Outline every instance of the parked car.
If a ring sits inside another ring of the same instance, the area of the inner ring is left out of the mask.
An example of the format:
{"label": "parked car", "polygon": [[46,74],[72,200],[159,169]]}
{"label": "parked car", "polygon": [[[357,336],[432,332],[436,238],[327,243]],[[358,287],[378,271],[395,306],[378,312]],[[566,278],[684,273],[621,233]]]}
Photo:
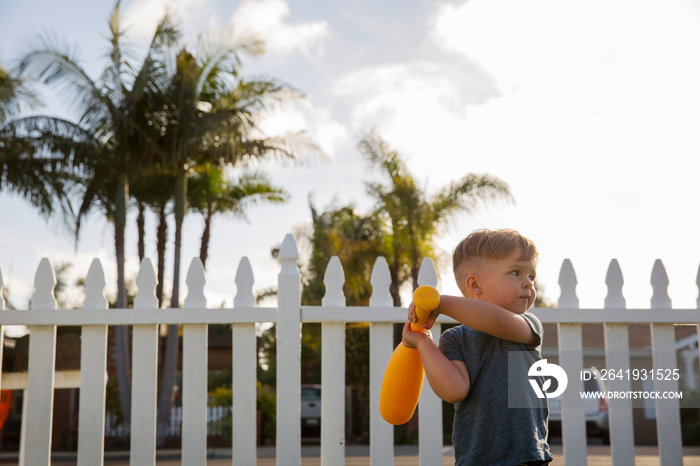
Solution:
{"label": "parked car", "polygon": [[[602,438],[604,444],[609,444],[608,406],[604,398],[592,398],[584,398],[583,403],[585,412],[586,428],[588,437],[598,437]],[[584,391],[590,393],[602,392],[606,390],[605,386],[600,373],[595,367],[582,370],[582,375],[584,386]],[[550,434],[561,432],[561,397],[548,399],[549,409],[549,420]]]}
{"label": "parked car", "polygon": [[317,384],[303,384],[301,387],[301,420],[302,436],[308,437],[313,436],[313,437],[320,436],[321,414],[321,385]]}

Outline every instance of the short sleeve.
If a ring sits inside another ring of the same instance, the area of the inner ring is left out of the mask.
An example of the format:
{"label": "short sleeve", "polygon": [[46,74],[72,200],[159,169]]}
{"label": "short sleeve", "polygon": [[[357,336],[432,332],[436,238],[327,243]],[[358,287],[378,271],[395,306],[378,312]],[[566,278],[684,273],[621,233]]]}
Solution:
{"label": "short sleeve", "polygon": [[457,360],[466,363],[461,342],[461,338],[456,328],[445,331],[440,337],[439,344],[439,348],[448,360]]}
{"label": "short sleeve", "polygon": [[530,326],[535,334],[537,335],[537,340],[536,344],[531,346],[531,347],[536,349],[540,347],[542,343],[544,330],[543,326],[541,322],[534,314],[528,313],[524,313],[522,316]]}

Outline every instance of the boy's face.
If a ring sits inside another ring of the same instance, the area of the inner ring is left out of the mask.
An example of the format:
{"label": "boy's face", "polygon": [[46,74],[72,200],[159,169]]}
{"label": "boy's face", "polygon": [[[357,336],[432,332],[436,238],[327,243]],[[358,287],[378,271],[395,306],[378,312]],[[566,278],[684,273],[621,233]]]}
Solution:
{"label": "boy's face", "polygon": [[536,260],[521,260],[522,250],[517,249],[506,258],[485,261],[480,270],[475,276],[478,289],[475,298],[493,303],[512,312],[521,314],[527,311],[535,301],[536,295],[534,284],[537,262]]}

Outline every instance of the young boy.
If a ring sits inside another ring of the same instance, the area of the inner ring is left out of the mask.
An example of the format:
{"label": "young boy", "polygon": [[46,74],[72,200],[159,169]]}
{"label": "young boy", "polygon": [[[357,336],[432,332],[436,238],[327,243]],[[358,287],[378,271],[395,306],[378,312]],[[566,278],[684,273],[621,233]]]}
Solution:
{"label": "young boy", "polygon": [[[456,465],[531,465],[548,464],[552,459],[547,442],[548,409],[545,400],[537,398],[527,379],[528,369],[539,359],[543,333],[542,323],[527,311],[535,301],[536,294],[533,284],[536,274],[538,252],[533,242],[512,230],[477,230],[459,243],[453,254],[454,275],[463,297],[441,296],[439,308],[431,313],[421,332],[411,332],[408,322],[404,328],[403,343],[408,347],[417,348],[424,364],[426,376],[434,392],[445,401],[456,404],[453,431]],[[432,339],[429,330],[440,312],[463,324],[445,331],[440,339],[439,348]],[[518,407],[509,406],[509,387],[515,387]],[[411,302],[408,315],[409,322],[416,322],[415,307]],[[511,372],[517,374],[518,380],[508,380]]]}

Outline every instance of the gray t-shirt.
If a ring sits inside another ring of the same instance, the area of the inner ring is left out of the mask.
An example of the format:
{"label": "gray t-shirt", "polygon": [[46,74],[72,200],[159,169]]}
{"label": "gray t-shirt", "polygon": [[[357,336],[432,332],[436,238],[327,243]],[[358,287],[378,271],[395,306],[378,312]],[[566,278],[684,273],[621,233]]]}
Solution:
{"label": "gray t-shirt", "polygon": [[[537,345],[529,346],[497,338],[463,325],[449,329],[440,337],[439,348],[448,359],[465,362],[469,374],[470,388],[467,398],[456,404],[453,428],[453,442],[455,450],[456,465],[516,465],[523,462],[552,459],[547,442],[548,410],[546,400],[538,398],[527,379],[528,368],[541,358],[542,324],[534,315],[525,312],[524,317],[538,337]],[[523,380],[509,380],[509,366],[514,378]],[[509,384],[512,392],[509,399]]]}

